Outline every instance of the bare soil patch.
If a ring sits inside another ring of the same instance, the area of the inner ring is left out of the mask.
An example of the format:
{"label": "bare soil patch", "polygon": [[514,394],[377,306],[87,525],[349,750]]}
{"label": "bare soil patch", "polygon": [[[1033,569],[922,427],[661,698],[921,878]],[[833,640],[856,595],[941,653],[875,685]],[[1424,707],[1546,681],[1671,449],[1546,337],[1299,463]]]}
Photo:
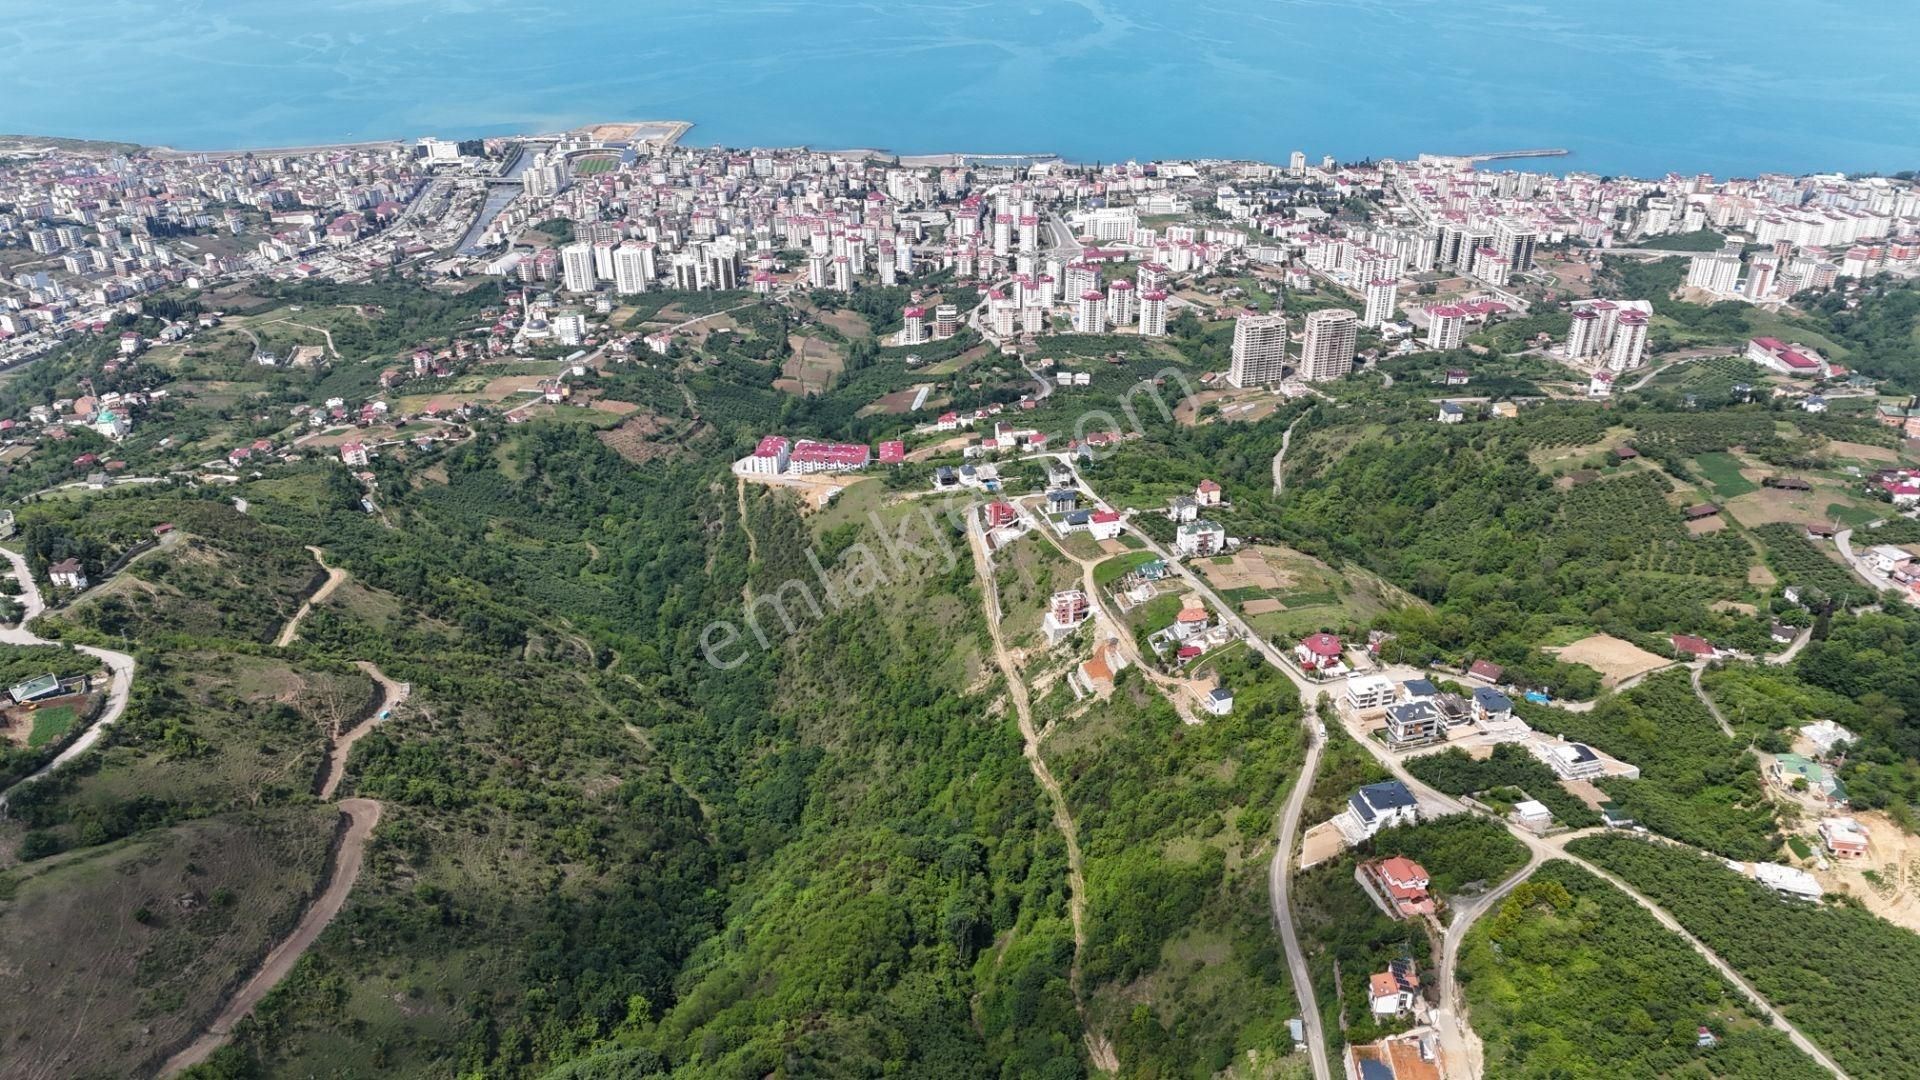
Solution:
{"label": "bare soil patch", "polygon": [[537,389],[544,377],[537,375],[513,375],[497,377],[488,381],[482,392],[482,397],[493,400],[503,400],[518,394],[529,393]]}
{"label": "bare soil patch", "polygon": [[1313,826],[1303,834],[1299,868],[1305,869],[1336,856],[1344,846],[1344,840],[1336,827],[1330,820]]}
{"label": "bare soil patch", "polygon": [[1833,453],[1840,456],[1872,461],[1894,462],[1898,460],[1898,454],[1896,450],[1886,447],[1842,441],[1828,442],[1828,449]]}
{"label": "bare soil patch", "polygon": [[1733,515],[1741,524],[1751,527],[1778,522],[1800,523],[1826,520],[1826,507],[1832,503],[1850,501],[1840,489],[1816,484],[1812,491],[1799,492],[1767,488],[1741,495],[1724,503],[1724,511]]}
{"label": "bare soil patch", "polygon": [[[1850,815],[1869,831],[1869,851],[1864,858],[1841,860],[1828,855],[1829,869],[1813,871],[1815,877],[1829,890],[1846,893],[1859,899],[1871,912],[1897,925],[1920,933],[1920,839],[1906,833],[1882,811],[1858,811]],[[1825,853],[1817,833],[1818,817],[1809,817],[1801,830],[1817,851]],[[1871,871],[1879,881],[1867,879],[1866,872]]]}
{"label": "bare soil patch", "polygon": [[1258,548],[1235,552],[1227,563],[1217,563],[1209,559],[1201,564],[1203,574],[1216,589],[1223,590],[1250,588],[1277,590],[1290,587],[1296,579],[1294,575],[1269,564]]}
{"label": "bare soil patch", "polygon": [[1240,605],[1240,611],[1247,615],[1256,615],[1284,610],[1284,606],[1280,601],[1268,598],[1249,601]]}
{"label": "bare soil patch", "polygon": [[1726,521],[1720,516],[1713,517],[1687,522],[1687,529],[1691,535],[1698,536],[1716,533],[1726,528]]}
{"label": "bare soil patch", "polygon": [[659,415],[649,412],[633,412],[628,419],[613,428],[595,433],[597,438],[627,461],[638,464],[668,456],[678,451],[681,447],[671,438],[671,427]]}
{"label": "bare soil patch", "polygon": [[901,415],[910,411],[913,402],[918,393],[919,388],[915,387],[886,394],[864,408],[861,412],[875,412],[893,415]]}
{"label": "bare soil patch", "polygon": [[1588,666],[1601,674],[1603,686],[1611,687],[1628,678],[1667,665],[1670,661],[1621,639],[1604,634],[1594,634],[1559,649],[1546,649],[1561,660]]}

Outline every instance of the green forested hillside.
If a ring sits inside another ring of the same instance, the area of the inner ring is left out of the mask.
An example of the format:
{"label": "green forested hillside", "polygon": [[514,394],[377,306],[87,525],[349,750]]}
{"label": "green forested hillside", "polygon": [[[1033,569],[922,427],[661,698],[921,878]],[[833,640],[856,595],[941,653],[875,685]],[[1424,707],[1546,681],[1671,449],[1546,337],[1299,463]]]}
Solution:
{"label": "green forested hillside", "polygon": [[[1467,935],[1458,975],[1486,1049],[1487,1076],[1530,1078],[1610,1076],[1814,1078],[1829,1075],[1756,1016],[1750,1005],[1700,957],[1614,887],[1567,863],[1555,861],[1540,868]],[[1718,1046],[1699,1048],[1696,1031],[1704,1025],[1716,1035]]]}

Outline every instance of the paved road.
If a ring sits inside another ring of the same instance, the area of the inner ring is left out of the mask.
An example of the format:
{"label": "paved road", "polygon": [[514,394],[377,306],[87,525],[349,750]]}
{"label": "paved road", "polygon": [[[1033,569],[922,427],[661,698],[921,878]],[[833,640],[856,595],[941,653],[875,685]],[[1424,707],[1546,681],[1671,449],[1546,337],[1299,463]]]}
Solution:
{"label": "paved road", "polygon": [[1901,588],[1884,575],[1875,570],[1866,560],[1855,553],[1851,544],[1852,528],[1839,531],[1835,537],[1836,546],[1843,558],[1859,577],[1871,587],[1882,592],[1893,590],[1911,603],[1911,592]]}
{"label": "paved road", "polygon": [[[1510,823],[1501,823],[1530,850],[1530,866],[1550,858],[1564,858],[1619,887],[1664,925],[1681,936],[1757,1005],[1796,1045],[1837,1076],[1845,1076],[1815,1044],[1789,1022],[1727,964],[1654,903],[1612,875],[1563,850],[1559,846],[1585,832],[1566,834],[1548,841]],[[1300,689],[1302,703],[1315,700],[1324,688],[1308,681],[1280,656],[1279,651],[1259,635],[1197,574],[1175,558],[1150,537],[1135,530],[1148,549],[1166,561],[1184,581],[1209,600],[1225,624],[1231,625]],[[1469,812],[1465,804],[1412,777],[1401,760],[1367,738],[1356,739],[1389,773],[1404,784],[1422,806],[1422,814]],[[1283,942],[1305,1022],[1316,1026],[1318,1013],[1311,981],[1299,975],[1308,969],[1296,935],[1283,931]],[[1442,1026],[1443,1046],[1450,1037],[1456,1050],[1453,1062],[1466,1038],[1466,1018],[1448,1013]],[[1294,925],[1285,888],[1275,887],[1271,900],[1274,920],[1289,929]],[[1453,969],[1458,943],[1443,951],[1443,991],[1453,988]],[[1332,1080],[1323,1054],[1314,1055],[1315,1080]],[[1076,485],[1092,500],[1098,496],[1075,469]],[[1283,864],[1277,877],[1270,866],[1270,883],[1285,887],[1287,866]],[[1449,1011],[1457,1007],[1451,996],[1443,996],[1442,1006]],[[1474,918],[1491,903],[1490,899],[1471,910]],[[1517,876],[1502,884],[1508,890],[1524,877]],[[1460,924],[1458,935],[1463,937],[1471,919]],[[1300,786],[1307,786],[1311,774],[1304,771]],[[1317,757],[1310,746],[1309,761],[1317,767]],[[1324,1038],[1309,1038],[1315,1045],[1324,1044]],[[1072,466],[1070,458],[1063,454],[1061,460]]]}
{"label": "paved road", "polygon": [[1297,930],[1290,906],[1290,884],[1301,815],[1315,776],[1325,741],[1309,733],[1306,760],[1277,824],[1277,843],[1269,868],[1270,902],[1272,920],[1280,932],[1291,978],[1303,1011],[1302,1017],[1313,1074],[1319,1080],[1329,1080],[1332,1076],[1321,1015],[1316,1003],[1311,973],[1298,938]]}
{"label": "paved road", "polygon": [[[104,736],[107,728],[120,719],[128,706],[132,681],[136,666],[133,657],[126,653],[89,646],[75,646],[78,650],[99,660],[109,669],[110,679],[106,703],[98,719],[70,745],[45,766],[15,783],[9,790],[38,780],[86,753]],[[0,630],[0,643],[19,645],[61,644],[39,637],[28,628],[29,623],[45,610],[44,600],[23,556],[10,550],[0,549],[22,589],[19,599],[25,609],[17,627]],[[0,812],[4,812],[7,798],[0,794]]]}
{"label": "paved road", "polygon": [[339,804],[347,824],[334,850],[326,886],[302,917],[291,935],[274,947],[256,971],[224,1007],[205,1033],[162,1065],[160,1076],[172,1076],[203,1062],[230,1039],[234,1028],[291,970],[344,905],[360,872],[365,848],[381,815],[383,804],[371,799],[349,798]]}

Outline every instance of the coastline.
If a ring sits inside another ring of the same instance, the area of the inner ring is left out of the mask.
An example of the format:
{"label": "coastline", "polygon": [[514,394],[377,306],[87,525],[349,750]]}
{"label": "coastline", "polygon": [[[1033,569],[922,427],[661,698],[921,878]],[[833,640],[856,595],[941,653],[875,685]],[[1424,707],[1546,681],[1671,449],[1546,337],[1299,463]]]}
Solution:
{"label": "coastline", "polygon": [[[204,157],[218,159],[246,156],[295,156],[321,153],[404,147],[415,143],[422,137],[437,137],[429,131],[410,137],[331,141],[306,144],[261,146],[235,146],[202,149],[182,148],[163,143],[146,144],[112,139],[95,139],[43,134],[0,134],[0,143],[41,144],[49,148],[76,150],[91,148],[114,152],[143,151],[158,158]],[[472,137],[526,140],[554,140],[570,134],[602,132],[611,140],[633,138],[634,134],[611,133],[608,129],[660,129],[640,137],[644,141],[655,141],[664,146],[675,145],[697,126],[694,122],[681,120],[631,120],[627,121],[596,121],[559,131],[528,132]]]}

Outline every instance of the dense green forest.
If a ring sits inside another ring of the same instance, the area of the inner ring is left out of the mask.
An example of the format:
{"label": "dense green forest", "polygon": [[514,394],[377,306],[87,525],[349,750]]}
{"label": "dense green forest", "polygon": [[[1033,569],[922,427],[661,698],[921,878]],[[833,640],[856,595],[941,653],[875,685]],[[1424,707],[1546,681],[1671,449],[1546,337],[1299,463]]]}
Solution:
{"label": "dense green forest", "polygon": [[1920,938],[1852,905],[1808,904],[1787,900],[1715,860],[1680,849],[1618,836],[1597,836],[1574,841],[1568,849],[1615,873],[1656,902],[1753,984],[1758,991],[1853,1076],[1920,1077],[1920,1028],[1910,1022],[1912,1000],[1920,985]]}
{"label": "dense green forest", "polygon": [[[1471,929],[1462,950],[1458,975],[1485,1049],[1487,1075],[1545,1080],[1572,1077],[1814,1078],[1829,1075],[1755,1015],[1751,1006],[1684,943],[1613,886],[1568,863],[1555,860],[1544,865]],[[1716,1034],[1716,1046],[1700,1048],[1696,1031],[1704,1026]]]}

